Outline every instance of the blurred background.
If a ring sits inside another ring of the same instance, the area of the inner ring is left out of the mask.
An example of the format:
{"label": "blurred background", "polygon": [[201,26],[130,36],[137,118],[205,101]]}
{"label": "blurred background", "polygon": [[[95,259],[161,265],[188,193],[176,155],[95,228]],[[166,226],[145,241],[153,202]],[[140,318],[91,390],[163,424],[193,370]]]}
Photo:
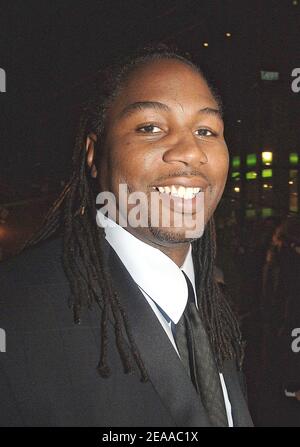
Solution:
{"label": "blurred background", "polygon": [[246,345],[244,368],[248,385],[249,406],[256,426],[300,426],[300,377],[300,353],[291,350],[291,328],[300,328],[300,227],[299,223],[300,165],[300,94],[292,86],[294,68],[300,68],[300,0],[160,0],[38,1],[2,1],[0,21],[0,68],[6,75],[5,86],[2,79],[0,93],[0,261],[13,256],[40,224],[50,205],[62,189],[70,172],[71,158],[80,106],[97,71],[119,56],[141,45],[162,42],[176,45],[191,54],[216,86],[224,101],[226,138],[230,153],[230,170],[224,195],[216,213],[218,249],[216,274],[239,318]]}

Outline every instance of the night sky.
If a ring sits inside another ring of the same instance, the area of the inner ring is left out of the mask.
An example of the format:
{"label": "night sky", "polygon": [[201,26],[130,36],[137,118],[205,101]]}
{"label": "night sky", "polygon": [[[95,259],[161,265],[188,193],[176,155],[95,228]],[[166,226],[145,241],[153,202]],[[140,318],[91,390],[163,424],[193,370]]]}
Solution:
{"label": "night sky", "polygon": [[[253,101],[253,92],[258,86],[260,70],[280,71],[281,90],[289,96],[291,106],[290,127],[299,127],[300,94],[292,94],[290,86],[292,69],[300,66],[300,3],[291,0],[263,1],[206,0],[100,1],[25,1],[0,1],[0,68],[5,69],[7,77],[7,92],[0,94],[1,121],[0,126],[0,172],[2,181],[18,185],[39,177],[63,178],[68,171],[79,105],[96,72],[116,57],[143,44],[162,42],[175,44],[184,50],[190,52],[216,85],[224,99],[228,143],[235,149],[239,119],[246,123],[249,135],[254,131],[257,102]],[[232,33],[230,38],[225,36],[226,31]],[[208,41],[208,48],[202,45]]]}

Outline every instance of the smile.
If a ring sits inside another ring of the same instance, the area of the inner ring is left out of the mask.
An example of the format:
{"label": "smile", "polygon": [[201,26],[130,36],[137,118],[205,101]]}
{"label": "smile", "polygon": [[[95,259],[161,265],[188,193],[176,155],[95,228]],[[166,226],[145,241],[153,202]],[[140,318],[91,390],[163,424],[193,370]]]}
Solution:
{"label": "smile", "polygon": [[198,193],[203,191],[204,190],[200,187],[185,187],[181,185],[172,185],[168,186],[162,186],[154,187],[154,189],[159,191],[159,192],[164,194],[168,194],[174,197],[178,197],[184,199],[193,199]]}

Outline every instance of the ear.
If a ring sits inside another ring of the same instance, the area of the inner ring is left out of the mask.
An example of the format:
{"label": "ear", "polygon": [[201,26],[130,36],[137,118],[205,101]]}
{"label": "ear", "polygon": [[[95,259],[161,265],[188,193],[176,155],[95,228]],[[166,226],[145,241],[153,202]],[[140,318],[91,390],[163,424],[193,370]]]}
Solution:
{"label": "ear", "polygon": [[94,163],[95,157],[95,144],[97,141],[97,136],[93,133],[92,133],[87,136],[86,143],[86,160],[87,164],[91,171],[91,176],[94,178],[98,177],[97,176],[97,171],[96,167]]}

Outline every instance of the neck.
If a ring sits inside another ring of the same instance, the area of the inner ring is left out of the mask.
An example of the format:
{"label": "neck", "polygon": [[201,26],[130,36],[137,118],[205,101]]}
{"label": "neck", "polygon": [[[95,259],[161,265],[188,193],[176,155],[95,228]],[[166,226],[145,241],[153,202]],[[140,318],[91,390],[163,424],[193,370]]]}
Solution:
{"label": "neck", "polygon": [[190,243],[186,243],[182,244],[177,244],[180,246],[174,247],[169,247],[159,246],[156,248],[158,248],[166,255],[179,267],[181,267],[185,260],[188,252]]}

